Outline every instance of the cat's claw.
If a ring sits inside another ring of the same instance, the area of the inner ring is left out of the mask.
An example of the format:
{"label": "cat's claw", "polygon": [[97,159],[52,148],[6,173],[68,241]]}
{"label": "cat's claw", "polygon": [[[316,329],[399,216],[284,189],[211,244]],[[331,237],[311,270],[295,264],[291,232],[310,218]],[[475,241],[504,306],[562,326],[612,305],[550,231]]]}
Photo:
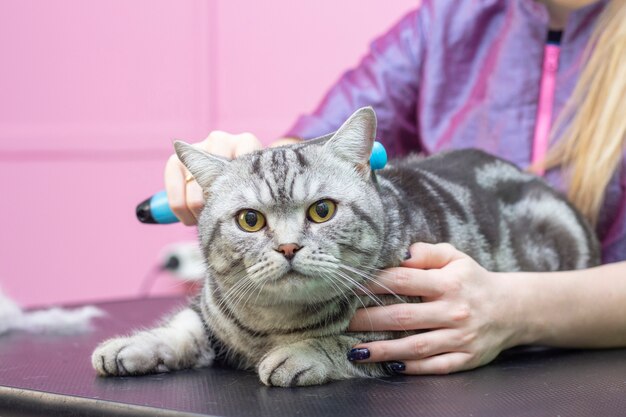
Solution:
{"label": "cat's claw", "polygon": [[167,352],[168,348],[155,337],[148,334],[138,334],[131,337],[114,338],[104,342],[96,348],[92,356],[92,365],[101,376],[116,376],[137,375],[166,372],[170,370],[166,364],[172,355]]}
{"label": "cat's claw", "polygon": [[267,355],[259,364],[258,371],[261,382],[267,386],[286,387],[317,385],[322,384],[330,380],[330,376],[327,367],[314,358],[304,352],[286,348],[274,350]]}

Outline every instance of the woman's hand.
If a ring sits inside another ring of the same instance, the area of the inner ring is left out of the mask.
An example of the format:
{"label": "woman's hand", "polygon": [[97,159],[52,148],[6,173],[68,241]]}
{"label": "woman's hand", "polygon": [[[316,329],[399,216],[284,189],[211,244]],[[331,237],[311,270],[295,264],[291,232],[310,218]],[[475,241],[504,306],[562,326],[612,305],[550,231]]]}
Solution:
{"label": "woman's hand", "polygon": [[[165,186],[170,207],[175,215],[186,225],[193,225],[197,223],[197,219],[204,205],[203,193],[201,188],[195,180],[187,181],[189,173],[174,153],[168,160],[165,169]],[[194,145],[206,152],[231,159],[262,148],[262,144],[257,137],[250,133],[246,133],[235,135],[220,131],[212,131],[206,139]]]}
{"label": "woman's hand", "polygon": [[[350,324],[349,331],[408,330],[428,330],[421,333],[399,339],[366,343],[355,346],[348,354],[349,359],[361,362],[389,362],[388,366],[394,371],[410,374],[443,374],[475,368],[491,361],[503,350],[518,343],[519,329],[515,329],[515,306],[510,304],[516,299],[513,292],[506,287],[510,281],[486,270],[471,258],[448,244],[431,244],[417,243],[410,247],[411,257],[399,267],[387,270],[377,278],[387,289],[373,283],[368,287],[372,292],[380,294],[387,293],[391,290],[400,295],[421,296],[423,303],[400,304],[358,310]],[[369,355],[368,359],[359,360]]]}

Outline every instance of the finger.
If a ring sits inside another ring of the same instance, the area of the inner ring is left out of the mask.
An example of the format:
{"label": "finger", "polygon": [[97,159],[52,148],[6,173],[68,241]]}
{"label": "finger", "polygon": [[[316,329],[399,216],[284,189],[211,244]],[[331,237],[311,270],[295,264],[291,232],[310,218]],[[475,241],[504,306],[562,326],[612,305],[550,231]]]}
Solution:
{"label": "finger", "polygon": [[253,135],[249,133],[245,133],[240,135],[236,135],[234,139],[235,143],[234,156],[235,158],[245,154],[250,153],[263,148],[261,142]]}
{"label": "finger", "polygon": [[187,171],[176,155],[174,154],[167,161],[164,174],[164,179],[168,203],[172,211],[181,222],[186,225],[192,225],[196,223],[195,218],[187,206],[186,201],[186,183],[185,178]]}
{"label": "finger", "polygon": [[425,358],[443,353],[455,352],[462,347],[458,337],[455,337],[454,330],[443,329],[430,331],[398,339],[389,340],[360,344],[353,348],[366,349],[370,352],[370,357],[359,362],[382,362],[416,360]]}
{"label": "finger", "polygon": [[395,267],[387,269],[383,271],[369,282],[367,286],[369,290],[375,294],[395,294],[409,296],[417,296],[436,297],[443,294],[443,289],[441,283],[440,272],[436,270],[423,270],[412,268]]}
{"label": "finger", "polygon": [[282,138],[273,142],[268,146],[271,147],[271,148],[285,146],[302,142],[302,139],[296,138]]}
{"label": "finger", "polygon": [[211,154],[224,157],[232,160],[235,157],[236,141],[234,140],[235,136],[226,132],[220,131],[212,131],[205,140],[198,144],[200,148]]}
{"label": "finger", "polygon": [[348,331],[392,331],[421,330],[445,327],[449,326],[455,320],[445,302],[429,302],[427,303],[409,303],[399,304],[377,307],[358,309],[350,322]]}
{"label": "finger", "polygon": [[411,256],[410,258],[402,262],[401,266],[413,268],[426,269],[439,269],[444,267],[451,262],[455,260],[460,259],[466,256],[461,252],[457,250],[449,243],[430,244],[424,243],[414,243],[409,249]]}
{"label": "finger", "polygon": [[470,369],[475,367],[471,361],[472,356],[468,353],[460,352],[452,352],[413,361],[409,360],[404,362],[405,370],[400,373],[415,375],[443,375]]}
{"label": "finger", "polygon": [[193,181],[188,182],[186,188],[186,201],[187,207],[189,211],[193,216],[196,224],[204,205],[204,200],[203,191],[199,184],[195,180],[191,180]]}

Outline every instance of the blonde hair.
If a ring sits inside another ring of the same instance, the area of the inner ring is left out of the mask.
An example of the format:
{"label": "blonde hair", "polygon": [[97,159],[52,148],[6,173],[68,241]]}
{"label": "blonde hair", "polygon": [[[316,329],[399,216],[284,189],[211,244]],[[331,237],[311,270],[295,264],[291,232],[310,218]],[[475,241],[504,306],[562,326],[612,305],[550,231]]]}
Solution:
{"label": "blonde hair", "polygon": [[626,2],[622,0],[611,0],[597,21],[587,52],[588,59],[573,93],[552,130],[552,135],[566,125],[560,139],[550,150],[543,165],[547,169],[559,166],[566,172],[568,183],[568,198],[593,225],[597,224],[599,212],[603,203],[606,187],[621,162],[623,149],[626,138]]}

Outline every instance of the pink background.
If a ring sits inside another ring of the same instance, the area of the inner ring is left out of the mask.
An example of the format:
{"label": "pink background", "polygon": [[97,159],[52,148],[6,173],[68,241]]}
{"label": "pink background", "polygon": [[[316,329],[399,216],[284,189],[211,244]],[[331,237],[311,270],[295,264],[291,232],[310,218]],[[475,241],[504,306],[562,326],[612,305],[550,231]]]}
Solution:
{"label": "pink background", "polygon": [[[138,202],[162,187],[162,170],[174,137],[197,142],[216,129],[234,132],[252,131],[267,143],[285,131],[300,113],[311,110],[331,83],[366,52],[369,41],[418,4],[412,0],[377,2],[321,0],[315,2],[219,0],[99,0],[3,0],[0,4],[0,238],[0,286],[23,305],[39,305],[137,296],[142,279],[158,263],[160,250],[170,242],[195,239],[195,229],[180,225],[150,226],[137,223],[133,209]],[[162,274],[151,294],[183,292],[179,281]]]}

